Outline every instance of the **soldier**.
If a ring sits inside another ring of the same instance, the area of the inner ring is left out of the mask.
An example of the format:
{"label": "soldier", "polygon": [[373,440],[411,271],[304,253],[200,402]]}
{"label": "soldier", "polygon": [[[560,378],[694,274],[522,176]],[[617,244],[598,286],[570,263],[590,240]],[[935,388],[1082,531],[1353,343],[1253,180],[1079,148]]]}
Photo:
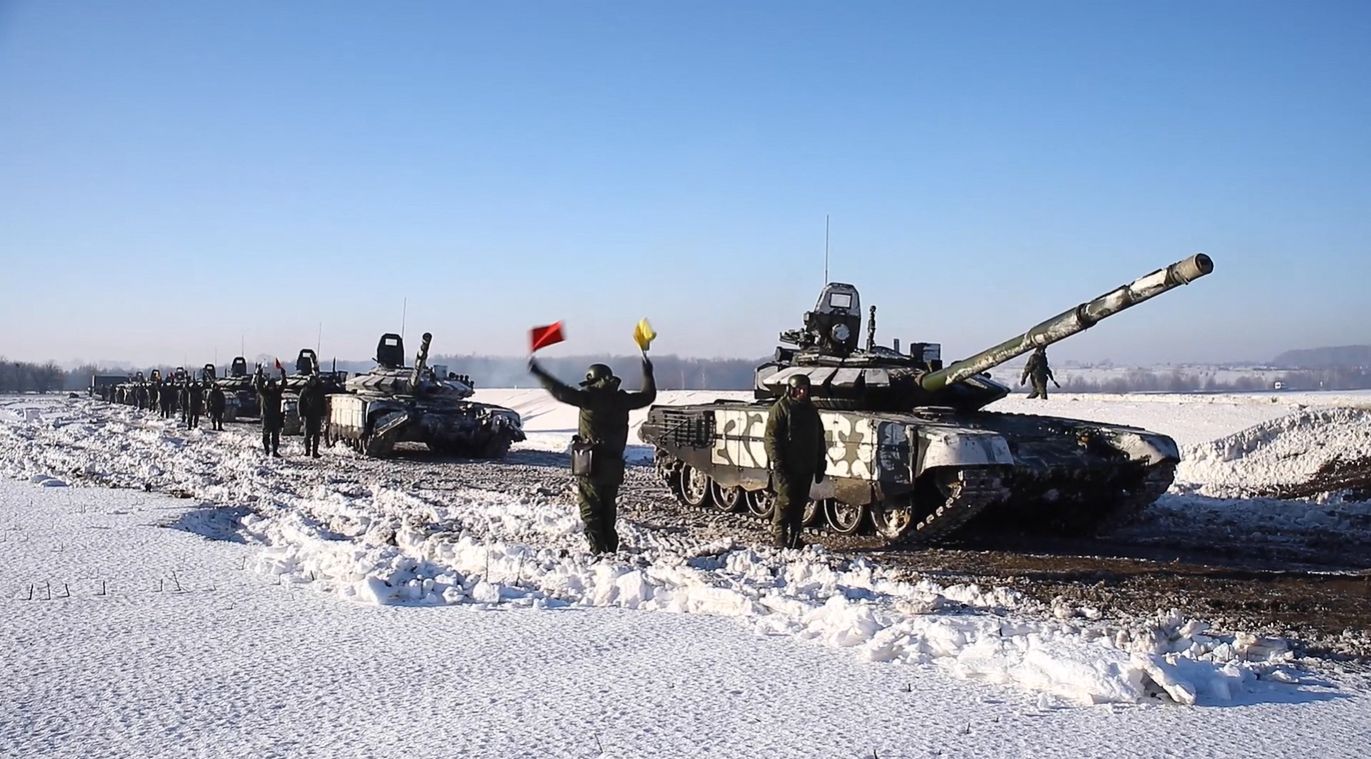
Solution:
{"label": "soldier", "polygon": [[259,364],[253,380],[253,385],[259,395],[261,410],[262,439],[265,453],[279,458],[279,443],[281,430],[283,426],[282,399],[285,382],[285,370],[277,363],[282,378],[279,386],[275,378],[266,379]]}
{"label": "soldier", "polygon": [[207,406],[212,424],[212,429],[222,431],[223,429],[223,420],[226,408],[226,397],[223,390],[216,383],[211,383],[209,392],[207,396]]}
{"label": "soldier", "polygon": [[318,449],[325,410],[325,397],[324,386],[319,374],[316,370],[306,380],[300,392],[297,408],[302,422],[306,454],[316,458],[320,456]]}
{"label": "soldier", "polygon": [[189,425],[189,382],[183,379],[179,385],[178,396],[178,401],[181,414],[182,423]]}
{"label": "soldier", "polygon": [[187,429],[194,429],[198,427],[198,420],[203,412],[204,402],[204,387],[199,381],[191,380],[187,384],[187,408],[186,413],[188,421]]}
{"label": "soldier", "polygon": [[803,507],[809,498],[811,483],[824,481],[826,466],[826,446],[823,427],[817,411],[810,399],[811,381],[806,374],[794,374],[788,380],[786,394],[772,405],[765,428],[765,448],[769,459],[776,501],[773,516],[773,544],[779,548],[800,548],[804,545],[801,539]]}
{"label": "soldier", "polygon": [[579,438],[592,445],[591,474],[576,476],[581,516],[585,525],[584,530],[591,550],[596,553],[612,553],[619,549],[619,537],[616,530],[616,505],[618,490],[624,478],[624,453],[627,442],[629,412],[650,405],[657,398],[652,364],[644,354],[642,363],[643,385],[640,392],[620,391],[620,379],[604,364],[594,364],[589,367],[579,390],[560,382],[530,358],[529,369],[553,397],[559,401],[580,408],[578,427]]}
{"label": "soldier", "polygon": [[1055,379],[1049,366],[1044,346],[1038,346],[1028,360],[1025,366],[1021,380],[1021,387],[1031,376],[1033,391],[1027,398],[1047,398],[1047,383],[1050,379],[1059,389],[1060,386]]}
{"label": "soldier", "polygon": [[159,402],[162,418],[168,419],[172,418],[172,409],[175,393],[174,385],[168,380],[161,383],[159,391]]}

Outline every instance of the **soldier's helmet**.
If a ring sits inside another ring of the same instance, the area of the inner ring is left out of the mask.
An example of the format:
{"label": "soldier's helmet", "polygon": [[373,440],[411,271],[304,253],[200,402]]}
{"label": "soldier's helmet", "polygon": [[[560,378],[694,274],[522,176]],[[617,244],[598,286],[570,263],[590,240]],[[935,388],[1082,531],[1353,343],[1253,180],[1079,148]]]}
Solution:
{"label": "soldier's helmet", "polygon": [[787,381],[787,385],[790,390],[802,388],[809,389],[811,386],[811,378],[806,374],[792,374]]}
{"label": "soldier's helmet", "polygon": [[578,384],[583,387],[594,385],[606,381],[612,377],[613,373],[610,367],[604,364],[597,363],[591,365],[587,370],[583,381]]}

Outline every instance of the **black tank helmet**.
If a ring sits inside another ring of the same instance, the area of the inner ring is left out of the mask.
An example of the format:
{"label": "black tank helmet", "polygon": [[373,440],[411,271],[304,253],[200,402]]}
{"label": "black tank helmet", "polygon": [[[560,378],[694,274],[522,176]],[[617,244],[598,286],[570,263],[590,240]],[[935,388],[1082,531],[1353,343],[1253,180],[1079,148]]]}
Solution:
{"label": "black tank helmet", "polygon": [[797,373],[790,376],[787,380],[787,385],[789,389],[807,388],[811,388],[811,379],[807,374]]}
{"label": "black tank helmet", "polygon": [[607,365],[600,363],[590,365],[587,370],[583,381],[578,384],[583,387],[595,385],[605,381],[613,377],[612,369]]}

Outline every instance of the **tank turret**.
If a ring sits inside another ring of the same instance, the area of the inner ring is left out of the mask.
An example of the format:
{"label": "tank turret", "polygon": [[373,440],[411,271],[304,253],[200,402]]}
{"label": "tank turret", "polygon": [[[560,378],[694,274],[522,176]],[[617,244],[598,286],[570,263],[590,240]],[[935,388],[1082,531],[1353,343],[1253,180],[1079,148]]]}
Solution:
{"label": "tank turret", "polygon": [[1047,320],[1013,338],[944,367],[939,343],[912,342],[907,353],[875,344],[873,307],[866,348],[857,347],[861,322],[859,294],[854,286],[844,283],[828,283],[814,309],[804,315],[804,328],[781,333],[781,341],[797,347],[779,347],[773,359],[757,369],[754,388],[757,398],[780,397],[789,378],[801,373],[810,376],[815,403],[822,407],[901,411],[923,406],[943,406],[975,410],[1007,395],[1010,390],[982,373],[1040,346],[1047,346],[1086,329],[1120,311],[1212,272],[1213,262],[1207,255],[1197,254],[1132,281]]}

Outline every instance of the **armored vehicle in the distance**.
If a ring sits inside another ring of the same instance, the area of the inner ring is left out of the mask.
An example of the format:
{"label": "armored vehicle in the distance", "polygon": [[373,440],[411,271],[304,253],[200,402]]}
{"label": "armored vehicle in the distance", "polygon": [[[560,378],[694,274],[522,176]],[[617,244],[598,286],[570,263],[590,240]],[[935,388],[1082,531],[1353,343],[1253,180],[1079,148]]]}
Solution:
{"label": "armored vehicle in the distance", "polygon": [[226,412],[226,420],[232,421],[242,417],[260,417],[260,400],[252,382],[253,376],[249,374],[245,357],[239,356],[232,359],[226,376],[216,379],[215,383],[226,395],[226,408],[234,409],[231,416]]}
{"label": "armored vehicle in the distance", "polygon": [[427,365],[431,334],[425,332],[413,367],[404,366],[404,342],[398,334],[384,334],[377,345],[376,368],[346,379],[345,392],[328,395],[325,442],[343,441],[369,457],[389,456],[398,442],[420,442],[437,452],[477,458],[503,458],[512,443],[525,439],[520,416],[511,409],[467,400],[475,391],[469,379],[450,374],[441,376]]}
{"label": "armored vehicle in the distance", "polygon": [[865,348],[858,346],[861,318],[857,288],[836,282],[826,286],[816,307],[805,315],[804,328],[781,333],[785,346],[755,371],[755,402],[727,401],[685,406],[653,406],[641,431],[641,439],[655,447],[656,469],[682,504],[768,518],[774,506],[763,436],[771,403],[785,392],[790,376],[808,374],[828,445],[826,479],[813,487],[803,520],[814,529],[842,534],[873,531],[885,542],[931,543],[950,537],[980,514],[1027,527],[1045,527],[1068,533],[1091,533],[1119,523],[1160,496],[1172,482],[1180,452],[1171,437],[1137,428],[1054,417],[990,412],[983,408],[1010,392],[984,372],[1019,355],[1075,334],[1126,308],[1212,272],[1212,259],[1199,253],[1068,310],[1003,343],[943,367],[937,343],[913,343],[908,351],[875,345],[874,307]]}

